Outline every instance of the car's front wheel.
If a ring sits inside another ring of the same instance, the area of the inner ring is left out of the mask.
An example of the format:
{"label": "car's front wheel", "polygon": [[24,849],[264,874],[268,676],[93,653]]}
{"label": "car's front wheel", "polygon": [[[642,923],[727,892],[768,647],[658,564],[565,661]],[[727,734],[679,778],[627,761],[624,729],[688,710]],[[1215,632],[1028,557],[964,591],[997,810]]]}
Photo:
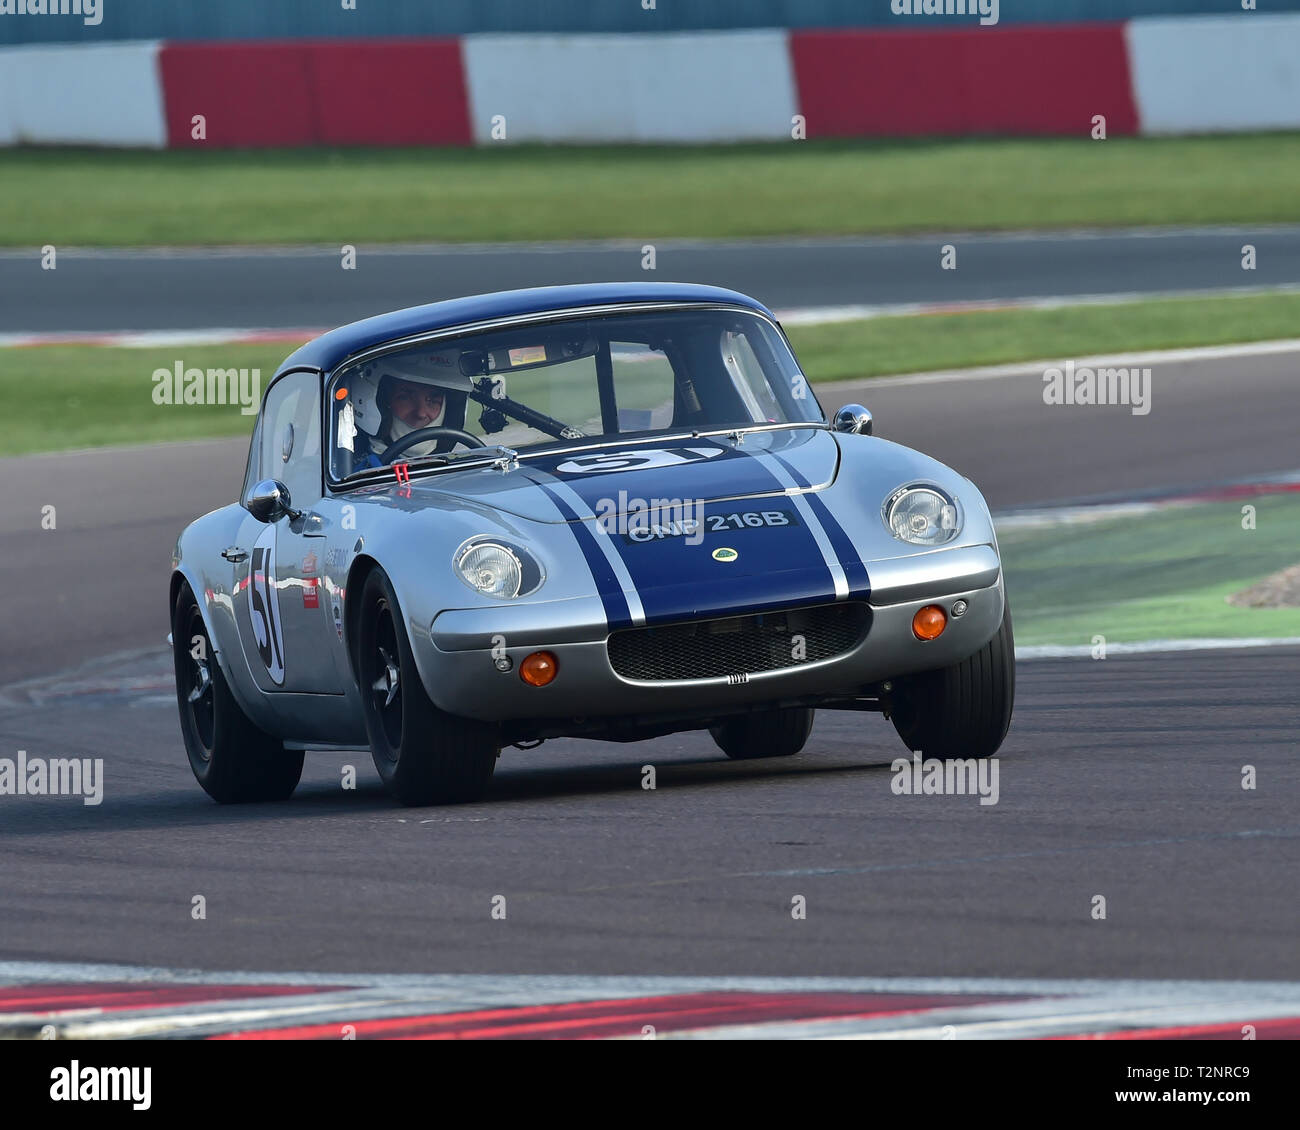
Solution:
{"label": "car's front wheel", "polygon": [[1009,727],[1014,703],[1015,681],[1014,641],[1010,608],[1006,603],[1000,629],[982,649],[956,665],[895,680],[891,718],[899,735],[910,750],[940,759],[992,757],[999,749]]}
{"label": "car's front wheel", "polygon": [[361,593],[361,610],[356,656],[360,692],[363,700],[366,725],[374,763],[389,792],[403,804],[414,806],[478,801],[486,791],[501,747],[499,727],[443,712],[431,702],[418,673],[393,586],[381,568],[369,572]]}
{"label": "car's front wheel", "polygon": [[220,668],[196,599],[188,585],[182,585],[173,610],[172,632],[176,688],[183,739],[194,775],[206,793],[221,804],[287,800],[296,788],[303,770],[303,751],[287,751],[280,740],[262,731],[249,719],[235,699]]}
{"label": "car's front wheel", "polygon": [[718,747],[731,759],[744,760],[792,756],[800,752],[810,735],[815,712],[812,708],[789,708],[757,712],[737,717],[710,728],[710,733]]}

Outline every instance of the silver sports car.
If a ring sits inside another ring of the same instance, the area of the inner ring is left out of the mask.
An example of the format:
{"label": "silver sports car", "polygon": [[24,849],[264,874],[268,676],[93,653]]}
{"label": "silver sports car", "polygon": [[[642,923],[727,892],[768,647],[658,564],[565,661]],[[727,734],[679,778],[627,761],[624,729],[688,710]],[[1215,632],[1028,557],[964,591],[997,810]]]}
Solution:
{"label": "silver sports car", "polygon": [[287,799],[300,779],[304,749],[368,748],[389,791],[407,805],[467,801],[483,795],[503,745],[526,749],[555,736],[627,741],[704,728],[729,758],[789,757],[806,744],[816,708],[883,712],[909,748],[937,758],[992,756],[1006,735],[1014,699],[1014,646],[996,539],[986,504],[974,484],[931,458],[873,436],[870,413],[851,405],[827,421],[773,313],[743,294],[697,285],[628,283],[543,288],[456,299],[376,317],[326,333],[291,355],[265,388],[240,500],[196,520],[177,539],[169,597],[183,742],[199,784],[218,802]]}

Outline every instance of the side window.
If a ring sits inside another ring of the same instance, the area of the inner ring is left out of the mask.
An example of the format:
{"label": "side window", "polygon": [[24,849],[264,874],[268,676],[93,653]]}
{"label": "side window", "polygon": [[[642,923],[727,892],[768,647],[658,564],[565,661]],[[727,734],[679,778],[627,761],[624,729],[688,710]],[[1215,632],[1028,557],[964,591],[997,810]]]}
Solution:
{"label": "side window", "polygon": [[641,344],[610,342],[610,350],[617,401],[619,432],[670,428],[673,422],[674,410],[674,375],[672,366],[665,353]]}
{"label": "side window", "polygon": [[267,395],[257,433],[258,478],[278,479],[288,487],[294,506],[309,506],[321,498],[320,376],[312,372],[290,373],[276,382]]}

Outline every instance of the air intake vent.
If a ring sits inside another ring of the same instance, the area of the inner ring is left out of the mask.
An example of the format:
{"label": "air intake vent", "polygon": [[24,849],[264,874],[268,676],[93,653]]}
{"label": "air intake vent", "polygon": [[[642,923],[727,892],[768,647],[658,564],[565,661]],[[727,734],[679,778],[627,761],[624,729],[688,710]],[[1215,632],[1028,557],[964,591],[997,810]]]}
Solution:
{"label": "air intake vent", "polygon": [[750,674],[792,668],[842,655],[854,649],[865,637],[870,625],[870,610],[864,602],[847,602],[797,609],[618,631],[611,635],[607,647],[612,667],[621,677],[641,681],[669,681],[727,677],[734,683],[743,683]]}

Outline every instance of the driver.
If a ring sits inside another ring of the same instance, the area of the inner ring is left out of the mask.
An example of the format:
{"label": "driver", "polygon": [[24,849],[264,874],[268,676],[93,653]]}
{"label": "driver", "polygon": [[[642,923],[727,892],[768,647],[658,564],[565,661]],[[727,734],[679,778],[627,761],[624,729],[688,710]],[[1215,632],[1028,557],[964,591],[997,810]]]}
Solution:
{"label": "driver", "polygon": [[[435,386],[386,374],[380,381],[378,399],[383,421],[377,437],[380,441],[390,444],[419,429],[440,425],[445,414],[446,400],[444,391]],[[407,447],[404,455],[416,457],[433,453],[439,441],[434,439]]]}
{"label": "driver", "polygon": [[[459,350],[444,354],[404,355],[382,358],[370,366],[354,388],[353,401],[359,431],[354,459],[354,470],[382,466],[382,457],[388,447],[413,432],[430,427],[463,427],[466,396],[471,384],[459,371]],[[434,437],[409,446],[400,453],[399,460],[413,459],[457,446],[445,437]]]}

